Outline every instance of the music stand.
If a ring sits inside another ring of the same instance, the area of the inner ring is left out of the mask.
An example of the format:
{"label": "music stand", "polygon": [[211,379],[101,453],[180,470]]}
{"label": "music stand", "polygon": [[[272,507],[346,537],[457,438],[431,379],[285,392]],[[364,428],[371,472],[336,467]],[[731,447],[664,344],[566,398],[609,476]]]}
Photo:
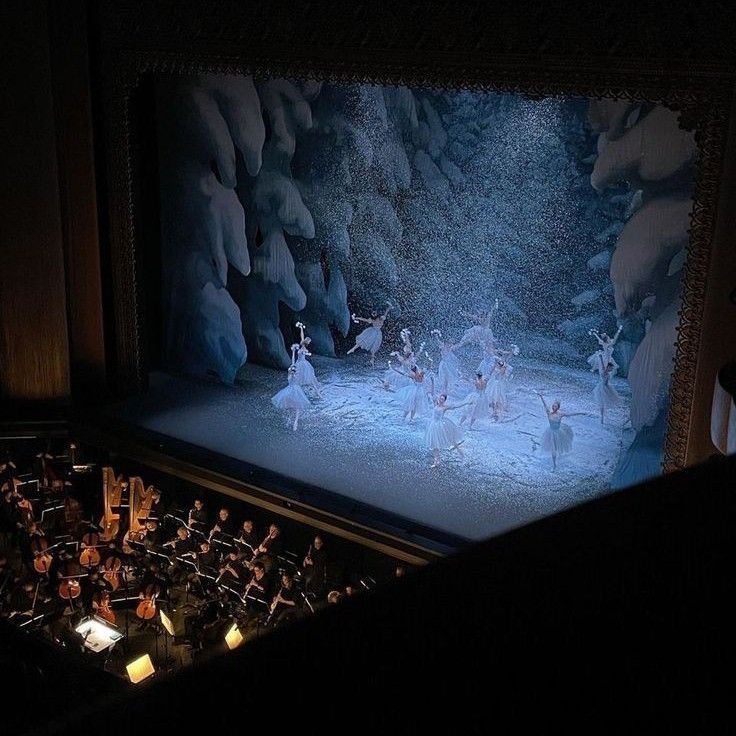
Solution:
{"label": "music stand", "polygon": [[164,666],[168,672],[174,660],[168,656],[168,636],[175,637],[175,631],[173,623],[163,609],[159,607],[159,618],[164,630],[163,637],[164,635],[164,659],[165,657]]}

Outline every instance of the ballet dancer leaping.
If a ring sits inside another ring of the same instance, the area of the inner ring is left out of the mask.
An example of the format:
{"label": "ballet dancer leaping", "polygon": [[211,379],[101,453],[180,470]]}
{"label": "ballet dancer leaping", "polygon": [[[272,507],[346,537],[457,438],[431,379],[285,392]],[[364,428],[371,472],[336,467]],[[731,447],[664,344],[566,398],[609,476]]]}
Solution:
{"label": "ballet dancer leaping", "polygon": [[354,314],[351,315],[353,322],[357,324],[362,322],[370,325],[357,335],[355,345],[347,353],[351,354],[360,348],[370,353],[371,359],[371,366],[375,365],[375,356],[381,346],[382,340],[382,328],[387,317],[391,309],[391,305],[388,302],[385,312],[380,316],[376,311],[372,312],[370,318],[365,318],[359,317]]}

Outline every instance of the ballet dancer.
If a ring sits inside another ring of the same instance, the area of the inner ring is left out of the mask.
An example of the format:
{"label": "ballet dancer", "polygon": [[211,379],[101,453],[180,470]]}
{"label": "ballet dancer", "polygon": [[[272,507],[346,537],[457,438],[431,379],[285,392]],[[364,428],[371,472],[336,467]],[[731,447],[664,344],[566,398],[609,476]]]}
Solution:
{"label": "ballet dancer", "polygon": [[438,369],[438,384],[439,388],[443,393],[448,394],[460,379],[461,375],[460,362],[454,352],[455,346],[442,338],[442,333],[437,329],[431,331],[431,335],[434,336],[440,351],[441,357]]}
{"label": "ballet dancer", "polygon": [[297,322],[296,325],[300,330],[301,338],[300,343],[291,345],[292,357],[292,363],[295,367],[296,371],[296,380],[297,384],[303,387],[311,387],[321,399],[320,385],[316,377],[313,365],[306,359],[313,354],[308,350],[312,338],[305,336],[305,325],[301,322]]}
{"label": "ballet dancer", "polygon": [[561,406],[558,400],[554,400],[550,409],[547,404],[545,399],[541,392],[536,392],[543,404],[550,425],[543,434],[541,444],[543,450],[551,455],[554,470],[556,470],[557,458],[562,455],[571,452],[573,443],[574,434],[572,428],[562,423],[562,419],[577,416],[585,416],[585,412],[565,413],[560,411]]}
{"label": "ballet dancer", "polygon": [[411,380],[410,384],[404,387],[397,392],[397,397],[400,401],[403,414],[403,421],[411,423],[416,416],[422,416],[426,413],[430,406],[430,399],[425,380],[426,376],[425,372],[416,365],[412,366],[408,374],[398,370],[390,363],[389,365],[391,369],[406,376]]}
{"label": "ballet dancer", "polygon": [[372,367],[375,363],[375,356],[381,345],[382,341],[382,328],[392,306],[388,302],[385,312],[380,316],[376,311],[372,312],[370,318],[365,318],[359,317],[354,314],[350,315],[355,324],[362,322],[370,325],[357,335],[355,345],[347,353],[351,354],[360,348],[370,353]]}
{"label": "ballet dancer", "polygon": [[468,430],[471,430],[475,421],[490,418],[489,403],[486,392],[488,384],[488,379],[481,372],[477,372],[474,378],[474,391],[467,398],[467,403],[470,408],[465,412],[460,420],[460,425],[464,424],[466,420],[469,420]]}
{"label": "ballet dancer", "polygon": [[611,409],[617,406],[621,403],[621,398],[614,388],[610,383],[610,379],[615,375],[616,370],[613,363],[604,364],[602,355],[598,354],[599,366],[598,372],[599,376],[598,381],[593,390],[593,394],[600,411],[601,424],[604,424],[605,413],[607,409]]}
{"label": "ballet dancer", "polygon": [[[508,397],[508,382],[511,376],[513,369],[508,361],[499,357],[496,360],[495,366],[490,378],[490,384],[488,392],[489,402],[492,412],[494,420],[498,421],[500,413],[508,410],[509,406]],[[518,348],[513,345],[511,354],[518,354]],[[512,352],[515,347],[517,352]]]}
{"label": "ballet dancer", "polygon": [[[395,357],[401,368],[407,371],[417,362],[414,353],[413,347],[411,341],[411,333],[409,329],[405,328],[400,331],[400,336],[403,344],[401,352],[397,351],[392,351],[389,357]],[[383,383],[383,387],[388,391],[395,391],[405,386],[410,385],[411,381],[408,377],[392,369],[391,362],[389,358],[389,368],[384,372]]]}
{"label": "ballet dancer", "polygon": [[295,412],[293,426],[295,432],[298,428],[298,424],[301,412],[309,408],[311,404],[308,398],[299,384],[296,379],[296,375],[297,371],[296,366],[292,363],[287,372],[287,385],[270,399],[272,403],[278,410],[287,411],[292,410]]}
{"label": "ballet dancer", "polygon": [[493,317],[499,308],[499,303],[497,298],[493,308],[488,310],[481,310],[476,313],[469,313],[461,310],[460,315],[474,323],[471,327],[466,330],[456,348],[460,348],[468,344],[474,343],[483,347],[488,343],[494,343],[494,335],[490,325]]}
{"label": "ballet dancer", "polygon": [[456,450],[460,456],[465,457],[460,446],[462,442],[462,430],[452,420],[445,416],[446,411],[461,408],[470,402],[452,406],[447,404],[447,394],[441,393],[433,403],[433,409],[431,418],[425,432],[425,444],[432,452],[434,461],[430,464],[431,469],[439,466],[441,459],[441,451],[446,450]]}
{"label": "ballet dancer", "polygon": [[599,334],[598,330],[594,328],[588,331],[589,335],[596,338],[600,348],[587,359],[591,372],[598,372],[598,355],[602,358],[604,365],[612,363],[616,371],[619,366],[613,358],[613,352],[614,348],[624,326],[619,325],[617,331],[613,337],[604,332]]}

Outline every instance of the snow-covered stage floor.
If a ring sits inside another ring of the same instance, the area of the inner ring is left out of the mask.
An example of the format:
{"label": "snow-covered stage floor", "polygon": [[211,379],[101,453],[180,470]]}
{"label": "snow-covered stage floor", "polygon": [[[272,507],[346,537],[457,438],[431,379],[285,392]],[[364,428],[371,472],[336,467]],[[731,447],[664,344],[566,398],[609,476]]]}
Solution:
{"label": "snow-covered stage floor", "polygon": [[[286,372],[247,364],[241,384],[231,387],[207,380],[152,374],[149,392],[115,408],[116,415],[145,428],[334,492],[434,529],[469,539],[478,540],[608,492],[612,475],[620,455],[634,438],[628,420],[629,391],[625,379],[612,381],[624,401],[602,424],[592,394],[596,378],[589,372],[518,358],[510,385],[510,411],[497,422],[478,423],[464,436],[464,459],[455,452],[444,452],[441,466],[431,469],[431,455],[424,445],[425,418],[405,425],[394,395],[381,387],[384,364],[371,369],[364,355],[338,359],[312,357],[324,397],[314,400],[295,433],[269,400],[286,382]],[[549,400],[560,398],[564,412],[587,412],[566,421],[576,434],[572,453],[561,458],[556,471],[538,443],[548,423],[536,391],[543,390]],[[450,399],[455,403],[471,390],[469,385]],[[462,409],[448,414],[457,422]]]}

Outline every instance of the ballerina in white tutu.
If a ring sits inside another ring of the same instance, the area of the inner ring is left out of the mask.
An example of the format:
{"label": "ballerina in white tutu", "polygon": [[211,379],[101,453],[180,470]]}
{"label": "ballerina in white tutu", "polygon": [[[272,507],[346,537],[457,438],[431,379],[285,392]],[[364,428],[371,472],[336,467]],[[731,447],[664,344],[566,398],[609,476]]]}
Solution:
{"label": "ballerina in white tutu", "polygon": [[595,337],[600,347],[597,351],[590,355],[587,359],[591,372],[595,372],[599,370],[598,362],[599,358],[603,361],[604,365],[612,364],[617,371],[619,366],[613,358],[613,351],[617,341],[623,328],[620,324],[613,338],[604,332],[599,334],[598,329],[591,329],[588,333],[590,336]]}
{"label": "ballerina in white tutu", "polygon": [[460,420],[460,426],[469,421],[468,429],[471,430],[476,420],[490,419],[489,403],[486,391],[488,384],[488,380],[482,373],[478,372],[474,378],[474,391],[467,398],[466,402],[469,407]]}
{"label": "ballerina in white tutu", "polygon": [[438,376],[438,384],[439,390],[447,394],[451,391],[461,378],[460,362],[454,352],[455,346],[449,342],[444,340],[440,331],[436,329],[430,332],[435,338],[440,351],[441,357],[437,372]]}
{"label": "ballerina in white tutu", "polygon": [[287,374],[287,386],[274,395],[271,399],[272,404],[279,410],[288,412],[294,411],[293,431],[297,430],[301,412],[309,408],[311,404],[308,398],[301,387],[297,382],[296,377],[297,369],[293,363],[288,369]]}
{"label": "ballerina in white tutu", "polygon": [[475,313],[469,313],[461,310],[460,313],[464,318],[471,320],[474,324],[465,331],[461,340],[456,346],[458,348],[468,344],[477,344],[481,346],[494,342],[494,333],[490,326],[494,314],[498,311],[499,305],[498,299],[496,299],[493,308],[488,310],[481,310]]}
{"label": "ballerina in white tutu", "polygon": [[385,312],[381,315],[374,311],[369,318],[365,318],[359,317],[354,314],[351,315],[353,322],[357,324],[361,322],[370,325],[357,335],[355,345],[347,353],[351,354],[360,348],[370,353],[371,359],[371,365],[375,365],[375,356],[381,346],[382,340],[382,328],[392,306],[387,305]]}
{"label": "ballerina in white tutu", "polygon": [[307,359],[312,355],[308,348],[311,343],[311,338],[305,336],[305,325],[298,321],[295,326],[300,329],[301,339],[300,343],[291,346],[292,356],[292,365],[294,365],[296,370],[296,380],[297,384],[303,387],[311,387],[320,398],[321,396],[320,385],[318,381],[313,367]]}
{"label": "ballerina in white tutu", "polygon": [[509,407],[508,394],[508,382],[511,376],[513,370],[507,361],[497,357],[495,366],[489,383],[488,396],[489,404],[492,411],[493,419],[498,422],[500,413],[507,411]]}
{"label": "ballerina in white tutu", "polygon": [[554,400],[550,408],[541,392],[536,392],[543,404],[550,425],[543,434],[541,444],[543,450],[551,456],[553,464],[553,469],[556,469],[557,458],[562,455],[571,452],[573,443],[574,434],[572,428],[562,422],[563,418],[587,415],[583,412],[565,413],[560,411],[561,406],[558,400]]}
{"label": "ballerina in white tutu", "polygon": [[[405,328],[399,333],[403,343],[401,352],[397,351],[392,351],[389,355],[395,359],[403,370],[408,372],[412,366],[416,364],[416,359],[411,341],[411,331]],[[411,384],[411,380],[404,374],[392,369],[391,360],[389,360],[389,368],[384,372],[383,383],[383,387],[388,391],[396,391],[401,388]]]}
{"label": "ballerina in white tutu", "polygon": [[452,406],[447,404],[447,395],[442,392],[434,402],[430,421],[425,432],[425,444],[433,453],[433,461],[430,467],[435,469],[440,463],[442,450],[456,450],[461,456],[465,456],[460,447],[462,440],[462,429],[455,424],[451,419],[444,415],[448,411],[466,406],[468,402]]}
{"label": "ballerina in white tutu", "polygon": [[401,405],[403,416],[403,421],[411,423],[416,416],[424,416],[428,411],[430,407],[430,399],[427,385],[425,372],[416,365],[412,366],[408,374],[398,370],[390,364],[390,368],[406,376],[411,380],[410,384],[400,389],[396,395]]}
{"label": "ballerina in white tutu", "polygon": [[483,357],[476,369],[476,373],[480,373],[486,377],[490,377],[494,370],[498,353],[496,349],[495,344],[491,339],[483,344]]}
{"label": "ballerina in white tutu", "polygon": [[621,398],[614,388],[610,383],[610,379],[615,375],[616,370],[613,363],[604,364],[602,356],[599,355],[598,381],[593,390],[593,394],[600,411],[601,423],[602,425],[604,422],[606,410],[611,409],[617,406],[621,403]]}

